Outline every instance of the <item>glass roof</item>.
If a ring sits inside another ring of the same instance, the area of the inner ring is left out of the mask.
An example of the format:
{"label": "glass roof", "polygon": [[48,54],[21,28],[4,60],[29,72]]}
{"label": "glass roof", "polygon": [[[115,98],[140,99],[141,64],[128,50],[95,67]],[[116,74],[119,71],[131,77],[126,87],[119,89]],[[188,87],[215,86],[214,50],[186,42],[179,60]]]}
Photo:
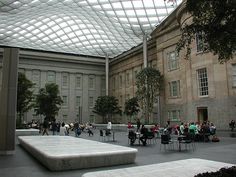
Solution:
{"label": "glass roof", "polygon": [[141,43],[143,39],[143,34],[149,35],[162,20],[169,14],[180,4],[182,0],[0,0],[0,45],[17,47],[58,52],[97,56],[105,56],[114,57]]}

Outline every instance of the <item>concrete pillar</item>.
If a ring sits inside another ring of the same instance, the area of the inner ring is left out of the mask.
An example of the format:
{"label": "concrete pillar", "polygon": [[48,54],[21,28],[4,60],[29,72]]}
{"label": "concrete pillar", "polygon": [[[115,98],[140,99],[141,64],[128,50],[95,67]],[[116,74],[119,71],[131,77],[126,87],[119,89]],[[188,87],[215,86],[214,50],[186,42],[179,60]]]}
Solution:
{"label": "concrete pillar", "polygon": [[4,49],[3,58],[3,66],[2,85],[2,89],[0,95],[0,155],[5,155],[14,154],[15,150],[15,134],[16,116],[17,94],[18,69],[19,53],[19,49],[15,48],[6,48]]}
{"label": "concrete pillar", "polygon": [[145,69],[147,66],[147,36],[148,35],[144,34],[143,39],[143,65]]}
{"label": "concrete pillar", "polygon": [[109,88],[109,59],[107,55],[105,60],[106,70],[106,96],[108,96]]}

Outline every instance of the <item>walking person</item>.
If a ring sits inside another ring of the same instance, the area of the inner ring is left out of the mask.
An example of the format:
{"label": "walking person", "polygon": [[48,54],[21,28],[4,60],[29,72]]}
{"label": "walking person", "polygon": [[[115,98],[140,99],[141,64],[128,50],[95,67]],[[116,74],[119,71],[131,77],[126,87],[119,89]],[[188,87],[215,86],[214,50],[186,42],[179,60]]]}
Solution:
{"label": "walking person", "polygon": [[141,124],[140,119],[137,119],[137,133],[140,129]]}
{"label": "walking person", "polygon": [[49,135],[48,132],[49,124],[48,119],[46,116],[43,123],[43,131],[42,135],[47,134],[45,135]]}
{"label": "walking person", "polygon": [[51,123],[53,135],[56,135],[57,133],[57,128],[56,119],[53,119],[52,124]]}

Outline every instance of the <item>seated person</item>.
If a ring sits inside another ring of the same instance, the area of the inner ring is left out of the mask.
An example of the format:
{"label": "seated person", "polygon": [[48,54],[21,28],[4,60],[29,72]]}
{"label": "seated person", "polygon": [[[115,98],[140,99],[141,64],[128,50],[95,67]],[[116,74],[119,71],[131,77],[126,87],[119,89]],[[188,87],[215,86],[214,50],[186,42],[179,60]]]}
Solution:
{"label": "seated person", "polygon": [[136,133],[132,130],[130,130],[128,134],[128,138],[130,139],[130,144],[133,145],[136,139]]}
{"label": "seated person", "polygon": [[194,123],[193,121],[189,127],[189,131],[190,133],[195,135],[197,131],[197,128],[195,124]]}
{"label": "seated person", "polygon": [[211,135],[215,135],[216,131],[216,126],[213,125],[215,124],[211,123],[210,126],[210,133]]}
{"label": "seated person", "polygon": [[129,129],[133,128],[133,124],[132,126],[131,122],[128,122],[128,124],[127,128]]}
{"label": "seated person", "polygon": [[180,134],[183,135],[184,133],[184,124],[185,123],[181,122],[180,129]]}
{"label": "seated person", "polygon": [[145,147],[147,139],[147,134],[148,130],[143,124],[142,127],[140,131],[140,132],[142,136],[140,138],[141,143],[142,142]]}
{"label": "seated person", "polygon": [[154,134],[155,136],[155,133],[157,137],[159,133],[159,125],[158,124],[154,124],[156,125],[150,129]]}

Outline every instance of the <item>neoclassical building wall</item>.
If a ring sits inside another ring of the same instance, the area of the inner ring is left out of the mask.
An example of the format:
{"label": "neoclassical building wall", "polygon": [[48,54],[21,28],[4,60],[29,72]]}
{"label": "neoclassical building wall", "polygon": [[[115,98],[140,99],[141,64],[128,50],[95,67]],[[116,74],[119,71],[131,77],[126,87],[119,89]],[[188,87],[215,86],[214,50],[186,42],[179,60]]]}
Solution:
{"label": "neoclassical building wall", "polygon": [[[202,52],[199,49],[199,44],[197,40],[193,41],[192,46],[192,51],[190,59],[186,60],[184,56],[184,51],[180,51],[179,56],[175,51],[176,45],[180,37],[180,29],[181,25],[187,22],[191,22],[191,17],[183,11],[183,6],[180,6],[157,27],[151,34],[152,38],[148,45],[149,50],[148,61],[153,61],[154,67],[160,70],[164,77],[164,88],[161,93],[160,102],[160,122],[163,126],[169,118],[171,124],[174,124],[182,122],[202,122],[205,120],[215,123],[218,129],[228,129],[229,122],[233,119],[235,120],[236,110],[236,56],[231,60],[221,65],[218,61],[218,57],[209,52]],[[134,71],[142,69],[143,58],[142,53],[142,47],[139,46],[118,57],[110,63],[110,88],[109,93],[115,96],[119,99],[119,102],[123,107],[125,99],[134,96],[136,88],[134,83],[135,77]],[[127,86],[126,79],[127,73],[131,73],[129,75],[131,79],[131,84]],[[122,83],[118,80],[122,77]],[[156,44],[152,44],[154,40]],[[154,117],[154,123],[156,120],[154,115]]]}
{"label": "neoclassical building wall", "polygon": [[[49,53],[45,52],[33,51],[20,50],[20,54],[19,65],[18,71],[25,73],[26,77],[34,83],[35,83],[34,94],[36,95],[40,88],[44,87],[46,83],[53,82],[59,86],[60,94],[64,102],[62,106],[56,119],[62,121],[69,123],[77,120],[84,123],[89,122],[101,122],[100,117],[93,113],[92,110],[95,101],[98,96],[105,95],[105,63],[103,58],[99,58],[82,56],[78,56],[62,54]],[[33,110],[24,115],[24,121],[29,121],[33,119],[37,119],[41,120],[40,116],[36,116]],[[0,52],[0,76],[1,78],[2,56],[2,49]]]}
{"label": "neoclassical building wall", "polygon": [[[125,101],[135,96],[136,89],[135,82],[135,77],[138,72],[143,68],[143,49],[142,45],[140,45],[111,60],[109,68],[109,94],[114,96],[119,100],[119,104],[122,108],[122,112],[124,109]],[[156,68],[156,42],[150,39],[148,42],[148,66],[154,67]],[[116,117],[118,120],[115,121],[120,122],[126,123],[131,119],[123,114],[121,117],[117,116]],[[150,120],[152,123],[153,121],[157,122],[157,120]],[[130,121],[134,121],[136,120],[132,120]]]}

